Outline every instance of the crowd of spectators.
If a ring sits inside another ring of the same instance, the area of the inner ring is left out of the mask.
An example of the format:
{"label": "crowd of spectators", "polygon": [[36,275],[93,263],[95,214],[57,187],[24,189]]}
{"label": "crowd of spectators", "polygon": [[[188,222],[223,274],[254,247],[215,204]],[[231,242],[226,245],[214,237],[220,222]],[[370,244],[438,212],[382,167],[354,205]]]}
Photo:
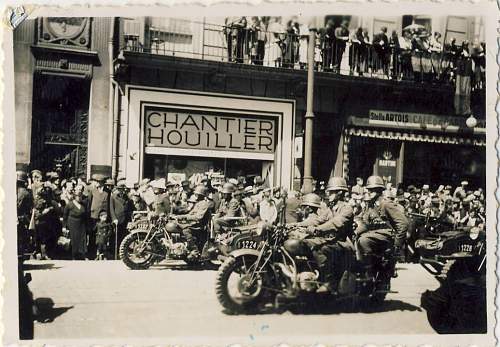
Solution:
{"label": "crowd of spectators", "polygon": [[[460,43],[453,37],[448,37],[446,42],[442,42],[442,34],[438,32],[431,33],[420,27],[411,26],[403,29],[401,36],[396,30],[389,34],[387,28],[383,27],[370,38],[367,29],[362,27],[349,31],[349,21],[343,20],[338,26],[331,18],[323,28],[319,28],[316,33],[314,60],[316,69],[322,71],[340,73],[342,60],[348,49],[348,73],[352,75],[381,77],[386,79],[453,82],[456,76],[457,70],[465,71],[473,79],[472,88],[479,89],[484,87],[485,73],[485,43],[477,41],[471,43],[467,40]],[[304,69],[307,64],[309,29],[307,24],[301,23],[295,17],[282,24],[282,17],[227,17],[223,30],[227,44],[227,59],[231,62],[280,67]]]}
{"label": "crowd of spectators", "polygon": [[[52,257],[70,257],[74,259],[110,259],[116,257],[116,247],[127,234],[127,225],[132,219],[135,211],[144,211],[155,214],[187,214],[197,202],[196,191],[204,191],[202,198],[209,202],[211,216],[219,217],[227,216],[243,218],[250,225],[260,221],[273,222],[281,218],[280,223],[294,223],[301,220],[301,191],[288,191],[279,187],[271,188],[262,177],[251,177],[225,178],[221,175],[197,174],[180,183],[170,182],[163,179],[153,180],[145,179],[128,188],[123,178],[116,181],[99,174],[92,175],[90,182],[86,182],[84,177],[62,179],[57,172],[49,172],[44,175],[38,170],[33,170],[30,175],[17,171],[17,201],[19,252],[32,253],[39,259],[48,259]],[[486,217],[484,192],[482,188],[471,190],[466,180],[459,187],[440,185],[433,191],[429,185],[401,187],[395,188],[389,182],[384,193],[386,198],[395,201],[408,216],[420,215],[434,218],[453,227],[484,227]],[[349,188],[345,198],[352,206],[356,216],[363,211],[367,193],[362,178],[357,178],[356,184]],[[323,184],[318,184],[316,193],[324,198],[323,211],[328,212],[327,201]]]}

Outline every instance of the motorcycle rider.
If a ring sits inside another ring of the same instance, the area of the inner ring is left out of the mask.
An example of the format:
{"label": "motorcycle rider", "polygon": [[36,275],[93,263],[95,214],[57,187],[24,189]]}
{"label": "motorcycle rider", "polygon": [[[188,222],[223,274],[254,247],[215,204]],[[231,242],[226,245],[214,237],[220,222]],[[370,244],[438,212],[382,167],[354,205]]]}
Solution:
{"label": "motorcycle rider", "polygon": [[[304,195],[301,202],[301,206],[303,215],[303,220],[299,222],[289,223],[288,222],[287,227],[300,229],[305,228],[318,226],[325,221],[320,217],[319,212],[322,202],[321,197],[314,193],[309,193]],[[312,233],[306,231],[294,229],[289,234],[289,238],[303,240],[308,237],[312,236]]]}
{"label": "motorcycle rider", "polygon": [[218,209],[214,217],[213,223],[215,232],[221,232],[223,228],[235,226],[237,224],[237,220],[231,219],[234,217],[244,217],[243,211],[242,194],[242,190],[236,190],[234,184],[227,182],[229,183],[225,183],[222,189],[222,200]]}
{"label": "motorcycle rider", "polygon": [[389,248],[394,246],[396,256],[400,256],[405,240],[409,224],[408,219],[396,203],[383,197],[383,192],[385,188],[383,180],[380,176],[370,176],[367,180],[367,207],[357,220],[357,226],[355,233],[357,237],[356,250],[357,259],[365,266],[366,273],[369,278],[374,276],[373,268],[374,256],[383,254]]}
{"label": "motorcycle rider", "polygon": [[354,215],[352,206],[345,200],[345,196],[348,191],[347,183],[343,177],[332,177],[328,182],[326,189],[328,197],[328,206],[331,211],[331,217],[325,222],[317,226],[312,226],[308,227],[308,232],[312,233],[315,237],[304,240],[310,247],[317,262],[324,280],[325,284],[318,289],[318,292],[334,292],[345,270],[349,268],[354,259],[354,247],[350,239],[352,232],[352,228]]}
{"label": "motorcycle rider", "polygon": [[203,237],[202,233],[208,222],[209,214],[209,202],[206,200],[208,191],[206,187],[202,185],[197,185],[194,190],[193,195],[196,199],[194,205],[188,213],[174,216],[179,223],[179,225],[182,229],[182,232],[187,242],[188,251],[190,251],[188,258],[198,258],[200,253],[197,243],[199,239]]}

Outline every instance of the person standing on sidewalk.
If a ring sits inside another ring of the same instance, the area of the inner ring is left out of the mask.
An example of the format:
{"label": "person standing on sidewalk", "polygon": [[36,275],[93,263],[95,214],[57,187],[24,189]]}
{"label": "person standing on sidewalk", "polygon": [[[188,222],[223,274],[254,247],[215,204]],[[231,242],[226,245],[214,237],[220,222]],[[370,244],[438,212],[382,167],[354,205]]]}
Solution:
{"label": "person standing on sidewalk", "polygon": [[[116,234],[115,236],[117,241],[116,245],[118,248],[126,234],[126,229],[128,222],[130,222],[133,209],[132,202],[129,198],[127,192],[127,188],[124,180],[119,180],[116,186],[116,190],[111,194],[110,201],[110,212],[111,220],[116,228]],[[111,253],[114,254],[115,250],[115,238],[111,240]]]}
{"label": "person standing on sidewalk", "polygon": [[109,214],[109,206],[110,188],[113,182],[111,179],[106,180],[105,175],[95,175],[96,187],[89,195],[87,202],[87,210],[89,211],[88,236],[88,252],[87,257],[94,260],[96,252],[96,224],[98,221],[100,211],[104,210]]}

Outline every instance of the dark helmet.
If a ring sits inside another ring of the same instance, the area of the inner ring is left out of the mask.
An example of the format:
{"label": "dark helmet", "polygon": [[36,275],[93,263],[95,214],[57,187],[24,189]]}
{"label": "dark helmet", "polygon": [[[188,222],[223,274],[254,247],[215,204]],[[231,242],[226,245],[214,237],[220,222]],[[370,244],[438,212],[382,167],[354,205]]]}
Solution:
{"label": "dark helmet", "polygon": [[378,188],[385,189],[385,187],[383,179],[379,176],[369,176],[366,182],[366,188],[369,189]]}
{"label": "dark helmet", "polygon": [[201,195],[205,197],[207,196],[207,188],[203,185],[197,185],[195,188],[193,193],[199,195]]}
{"label": "dark helmet", "polygon": [[28,177],[26,172],[24,171],[16,171],[16,173],[17,181],[24,182],[26,183],[28,181]]}
{"label": "dark helmet", "polygon": [[321,200],[320,196],[314,193],[309,193],[304,196],[301,205],[304,206],[309,206],[319,208],[321,204]]}
{"label": "dark helmet", "polygon": [[166,224],[165,228],[167,232],[172,233],[180,233],[182,232],[182,228],[176,223],[174,222],[170,222]]}
{"label": "dark helmet", "polygon": [[335,191],[339,190],[348,191],[348,189],[347,184],[345,179],[341,177],[331,177],[328,182],[326,189],[326,191]]}
{"label": "dark helmet", "polygon": [[234,192],[235,188],[235,186],[231,183],[226,183],[223,185],[222,192],[222,193],[227,194],[232,194]]}

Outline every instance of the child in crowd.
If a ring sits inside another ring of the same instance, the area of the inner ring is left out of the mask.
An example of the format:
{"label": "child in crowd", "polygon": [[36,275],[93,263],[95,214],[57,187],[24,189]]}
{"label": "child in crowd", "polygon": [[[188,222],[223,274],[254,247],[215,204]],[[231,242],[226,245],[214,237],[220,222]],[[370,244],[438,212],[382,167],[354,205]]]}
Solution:
{"label": "child in crowd", "polygon": [[108,253],[109,249],[108,244],[109,246],[109,240],[112,233],[112,224],[108,220],[108,215],[106,211],[102,210],[99,214],[99,220],[96,225],[96,235],[97,253],[96,260],[103,260],[107,258]]}

